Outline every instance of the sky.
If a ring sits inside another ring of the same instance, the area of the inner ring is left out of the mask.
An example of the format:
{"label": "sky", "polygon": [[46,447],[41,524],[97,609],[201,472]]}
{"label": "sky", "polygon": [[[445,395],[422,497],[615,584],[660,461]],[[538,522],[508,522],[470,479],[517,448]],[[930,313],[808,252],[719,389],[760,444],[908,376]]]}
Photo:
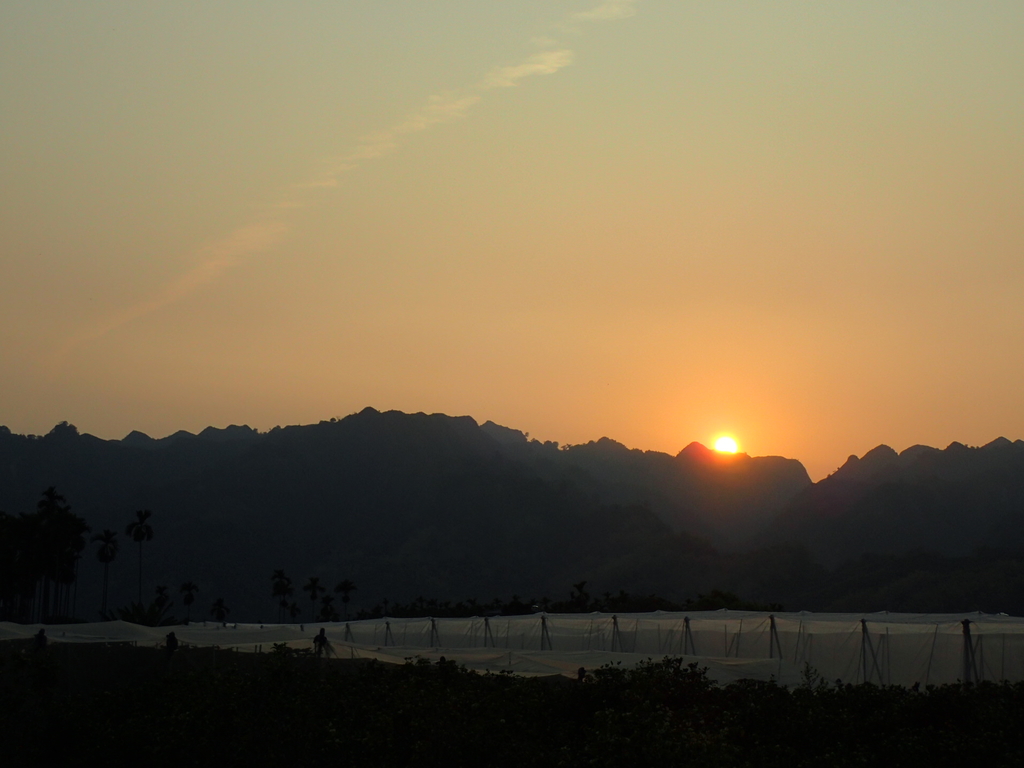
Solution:
{"label": "sky", "polygon": [[16,432],[43,434],[61,420],[105,439],[245,423],[260,430],[345,416],[366,407],[470,415],[571,445],[607,436],[636,448],[676,453],[689,443],[733,434],[743,452],[799,458],[815,480],[882,442],[894,448],[1024,438],[1024,5],[1017,0],[891,2],[680,0],[400,0],[152,2],[5,0],[0,9],[0,422]]}

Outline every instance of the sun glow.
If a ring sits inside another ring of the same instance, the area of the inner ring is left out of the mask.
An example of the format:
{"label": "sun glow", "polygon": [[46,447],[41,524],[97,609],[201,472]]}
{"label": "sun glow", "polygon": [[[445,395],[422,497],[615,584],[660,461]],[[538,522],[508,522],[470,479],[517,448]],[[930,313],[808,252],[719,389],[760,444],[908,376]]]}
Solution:
{"label": "sun glow", "polygon": [[738,451],[738,446],[736,441],[734,438],[727,436],[723,436],[716,439],[715,444],[715,450],[719,452],[733,454]]}

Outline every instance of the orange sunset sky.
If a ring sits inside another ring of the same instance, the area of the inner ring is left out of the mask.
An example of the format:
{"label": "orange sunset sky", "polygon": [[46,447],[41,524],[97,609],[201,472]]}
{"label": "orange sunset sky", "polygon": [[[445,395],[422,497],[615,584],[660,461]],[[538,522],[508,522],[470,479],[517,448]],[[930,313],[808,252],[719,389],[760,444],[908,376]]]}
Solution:
{"label": "orange sunset sky", "polygon": [[991,1],[863,2],[600,0],[141,3],[4,1],[0,15],[0,422],[16,432],[44,433],[62,419],[105,439],[242,423],[261,429],[346,415],[364,407],[467,414],[568,444],[609,436],[632,447],[669,451],[728,432],[747,453],[798,457],[816,480],[881,442],[895,447],[1024,438],[1024,3]]}

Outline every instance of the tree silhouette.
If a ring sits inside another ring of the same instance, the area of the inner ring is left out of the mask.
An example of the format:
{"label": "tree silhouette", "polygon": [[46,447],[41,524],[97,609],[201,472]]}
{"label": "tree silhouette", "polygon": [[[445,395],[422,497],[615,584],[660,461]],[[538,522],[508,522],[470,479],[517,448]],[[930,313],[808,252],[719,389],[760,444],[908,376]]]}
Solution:
{"label": "tree silhouette", "polygon": [[139,604],[142,605],[142,546],[143,542],[152,540],[153,536],[153,530],[147,521],[152,515],[151,510],[136,510],[137,520],[130,522],[126,528],[126,534],[130,536],[132,540],[138,543],[139,550],[138,571],[138,586]]}
{"label": "tree silhouette", "polygon": [[155,605],[162,610],[166,607],[169,607],[170,599],[167,586],[156,586],[156,596],[154,600]]}
{"label": "tree silhouette", "polygon": [[320,593],[325,592],[327,588],[319,584],[319,577],[310,577],[307,584],[302,587],[303,590],[309,593],[311,601],[311,621],[315,621],[316,605],[316,601]]}
{"label": "tree silhouette", "polygon": [[340,593],[342,597],[344,619],[347,620],[347,609],[351,592],[357,589],[356,585],[349,579],[345,579],[337,584],[334,588],[335,594]]}
{"label": "tree silhouette", "polygon": [[301,609],[296,602],[292,601],[288,607],[288,613],[291,619],[297,619],[301,613]]}
{"label": "tree silhouette", "polygon": [[42,494],[43,498],[38,502],[35,518],[35,540],[34,555],[39,558],[37,571],[42,578],[42,599],[40,617],[45,618],[69,613],[71,591],[70,586],[76,582],[76,565],[79,554],[85,546],[85,535],[90,529],[83,519],[72,514],[65,498],[51,485]]}
{"label": "tree silhouette", "polygon": [[153,627],[177,624],[179,622],[172,616],[168,615],[169,605],[159,606],[155,600],[147,606],[134,602],[127,606],[119,608],[105,617],[112,621],[114,613],[123,621]]}
{"label": "tree silhouette", "polygon": [[211,606],[210,614],[214,616],[217,621],[224,622],[228,613],[230,613],[230,609],[226,606],[222,597],[218,597]]}
{"label": "tree silhouette", "polygon": [[294,592],[291,579],[285,575],[284,570],[274,570],[272,577],[272,595],[278,602],[278,622],[283,624],[284,614],[288,607],[288,599]]}
{"label": "tree silhouette", "polygon": [[570,594],[570,602],[575,603],[579,610],[586,610],[589,602],[590,595],[584,590],[588,581],[585,580],[573,585],[573,589]]}
{"label": "tree silhouette", "polygon": [[338,615],[333,606],[334,596],[326,594],[321,599],[321,608],[319,618],[318,620],[332,622],[338,620]]}
{"label": "tree silhouette", "polygon": [[199,590],[198,586],[190,581],[181,584],[180,591],[183,596],[183,603],[187,609],[186,622],[187,624],[190,620],[191,605],[194,603],[195,595]]}
{"label": "tree silhouette", "polygon": [[102,533],[96,534],[92,537],[92,541],[100,544],[96,554],[98,561],[102,563],[104,567],[101,615],[106,614],[107,609],[109,565],[115,559],[119,549],[116,532],[105,528]]}
{"label": "tree silhouette", "polygon": [[72,513],[64,498],[51,486],[44,491],[34,513],[15,515],[0,514],[0,614],[3,618],[24,621],[43,621],[71,613],[72,588],[77,582],[77,563],[87,540],[85,536],[89,529],[84,520]]}

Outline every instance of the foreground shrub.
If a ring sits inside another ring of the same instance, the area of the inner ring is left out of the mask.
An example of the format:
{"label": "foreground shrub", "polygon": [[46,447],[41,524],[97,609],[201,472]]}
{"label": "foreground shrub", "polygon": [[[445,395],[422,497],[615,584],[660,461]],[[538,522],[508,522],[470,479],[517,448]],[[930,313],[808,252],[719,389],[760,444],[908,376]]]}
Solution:
{"label": "foreground shrub", "polygon": [[1020,724],[1024,710],[1024,685],[955,685],[916,690],[870,686],[828,686],[811,680],[795,690],[750,680],[719,688],[698,668],[667,659],[627,670],[613,666],[592,671],[584,682],[469,673],[452,663],[412,662],[398,668],[372,663],[326,661],[284,651],[259,655],[183,651],[173,659],[147,649],[124,648],[93,655],[93,675],[85,680],[52,650],[38,654],[0,649],[0,728],[6,765],[88,764],[145,766],[306,764],[340,766],[648,766],[800,766],[1024,764]]}

